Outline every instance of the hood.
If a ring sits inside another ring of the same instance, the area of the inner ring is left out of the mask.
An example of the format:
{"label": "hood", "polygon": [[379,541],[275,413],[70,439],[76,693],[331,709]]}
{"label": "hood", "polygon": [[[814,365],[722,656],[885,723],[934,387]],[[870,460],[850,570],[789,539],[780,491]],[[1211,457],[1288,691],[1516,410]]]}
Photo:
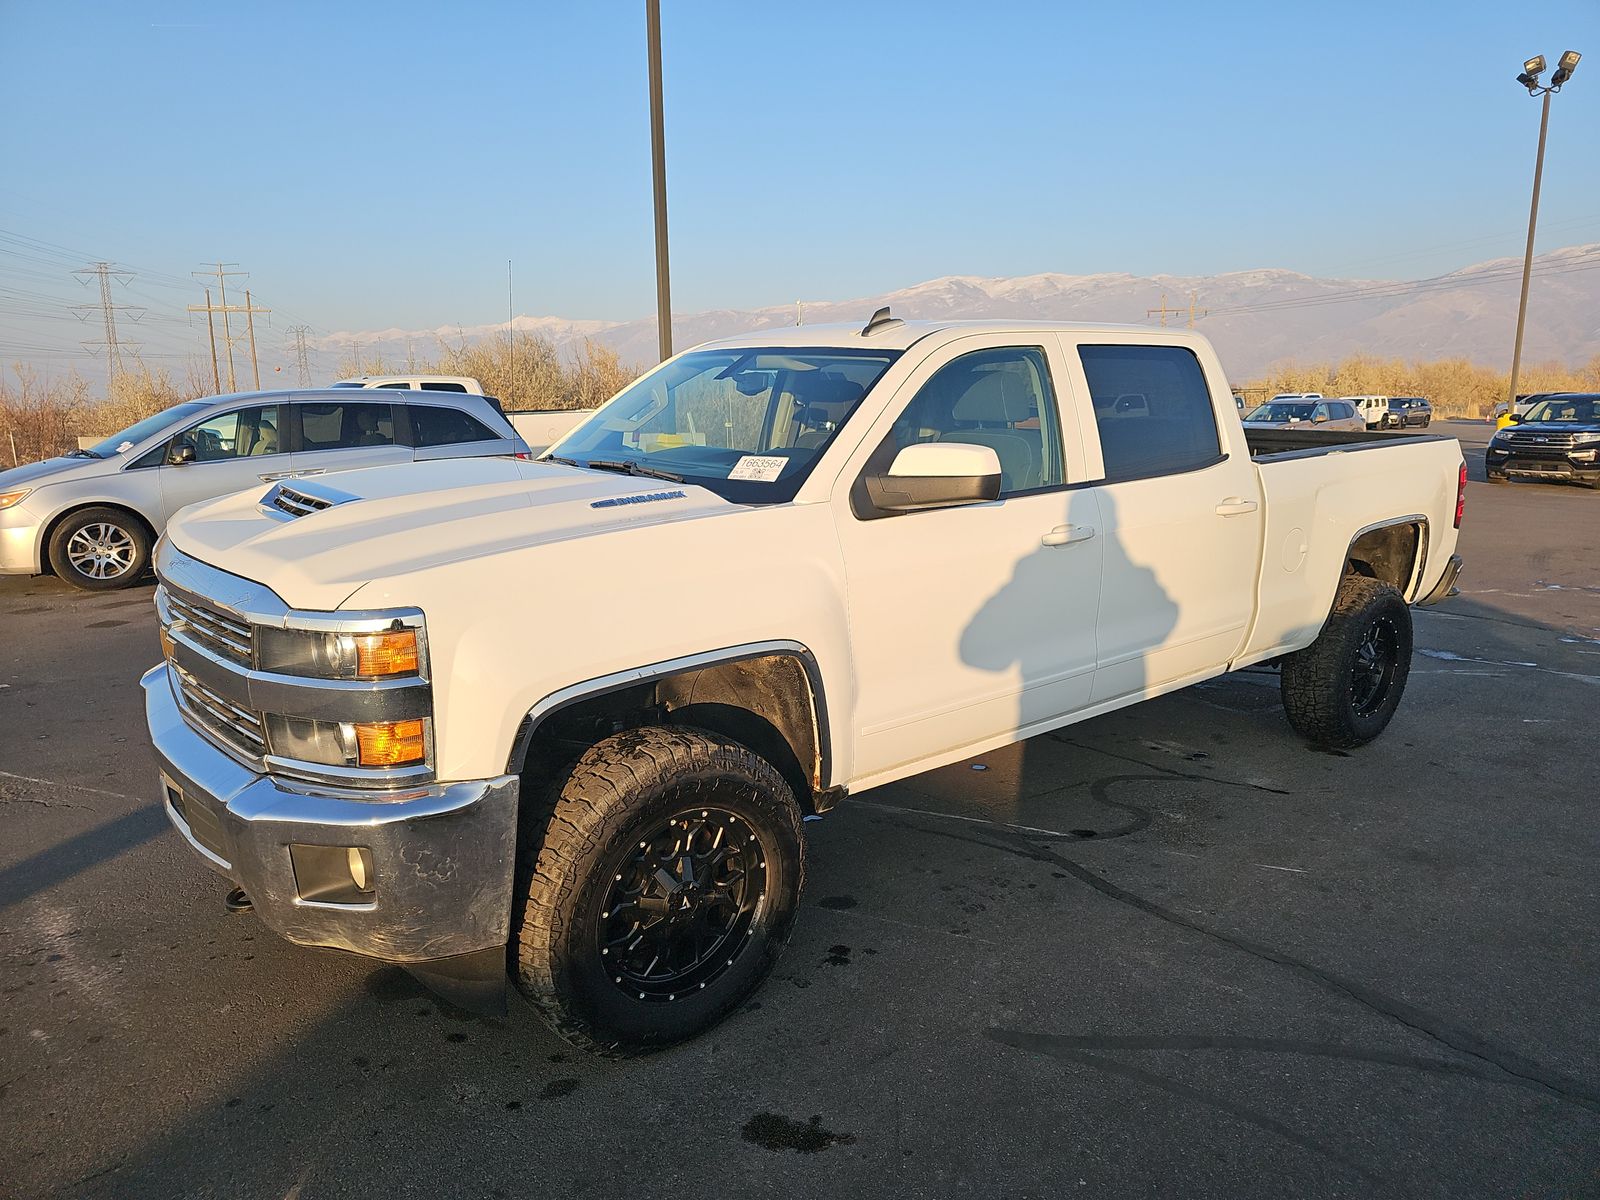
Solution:
{"label": "hood", "polygon": [[24,487],[35,487],[56,481],[56,477],[72,474],[78,477],[103,473],[107,469],[114,469],[115,465],[108,460],[61,456],[0,471],[0,492],[14,491]]}
{"label": "hood", "polygon": [[276,489],[264,486],[183,509],[167,526],[167,537],[181,550],[217,568],[266,585],[292,607],[332,611],[362,585],[454,561],[598,533],[743,510],[701,487],[512,458],[471,458],[389,466],[286,481],[281,486],[327,507],[297,516],[262,504]]}
{"label": "hood", "polygon": [[[1524,432],[1539,435],[1578,434],[1600,433],[1600,421],[1574,421],[1552,422],[1520,422],[1509,425],[1499,432]],[[5,476],[0,476],[1,481]]]}

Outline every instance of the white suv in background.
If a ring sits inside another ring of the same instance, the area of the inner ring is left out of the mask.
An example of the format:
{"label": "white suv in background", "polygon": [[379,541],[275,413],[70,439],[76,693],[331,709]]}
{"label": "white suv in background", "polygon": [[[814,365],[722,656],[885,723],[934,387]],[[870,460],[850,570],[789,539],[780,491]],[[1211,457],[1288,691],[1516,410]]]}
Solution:
{"label": "white suv in background", "polygon": [[477,379],[471,377],[439,375],[388,375],[370,376],[364,375],[334,382],[331,386],[337,388],[355,388],[449,392],[479,396],[485,395],[482,385]]}
{"label": "white suv in background", "polygon": [[1377,428],[1382,425],[1389,410],[1390,397],[1386,395],[1353,395],[1339,398],[1353,405],[1365,420],[1367,428]]}

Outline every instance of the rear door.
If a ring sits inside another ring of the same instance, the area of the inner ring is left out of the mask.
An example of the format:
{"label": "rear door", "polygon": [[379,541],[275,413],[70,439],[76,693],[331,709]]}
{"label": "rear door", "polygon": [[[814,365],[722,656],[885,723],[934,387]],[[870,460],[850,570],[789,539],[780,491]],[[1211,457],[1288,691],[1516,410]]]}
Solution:
{"label": "rear door", "polygon": [[416,461],[452,458],[516,454],[524,449],[517,439],[493,428],[479,417],[445,401],[429,404],[424,398],[427,393],[414,394],[408,404],[410,437]]}
{"label": "rear door", "polygon": [[[1085,446],[1101,481],[1095,490],[1103,539],[1103,581],[1097,621],[1098,662],[1093,689],[1094,702],[1116,699],[1217,670],[1239,651],[1254,611],[1263,521],[1259,480],[1219,369],[1188,346],[1153,342],[1122,345],[1071,338],[1070,360],[1084,397],[1078,420],[1086,432]],[[1141,396],[1143,404],[1128,404],[1129,395]]]}
{"label": "rear door", "polygon": [[[282,437],[281,405],[273,404],[250,406],[208,416],[174,436],[167,449],[168,459],[159,468],[162,513],[165,520],[186,505],[255,487],[290,472],[292,458]],[[192,461],[174,464],[170,459],[174,448],[187,445],[195,453]]]}
{"label": "rear door", "polygon": [[298,400],[292,406],[298,436],[292,457],[292,473],[298,477],[371,466],[411,461],[412,451],[398,436],[397,404],[372,398],[376,389],[353,390],[350,398]]}

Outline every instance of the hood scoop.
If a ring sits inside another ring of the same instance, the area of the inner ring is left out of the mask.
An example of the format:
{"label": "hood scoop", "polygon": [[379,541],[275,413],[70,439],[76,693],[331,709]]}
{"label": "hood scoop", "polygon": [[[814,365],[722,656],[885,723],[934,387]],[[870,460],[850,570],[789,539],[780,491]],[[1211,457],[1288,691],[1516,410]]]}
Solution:
{"label": "hood scoop", "polygon": [[296,480],[292,485],[286,482],[278,482],[262,497],[261,506],[270,516],[282,520],[301,517],[358,499],[358,497],[323,484]]}

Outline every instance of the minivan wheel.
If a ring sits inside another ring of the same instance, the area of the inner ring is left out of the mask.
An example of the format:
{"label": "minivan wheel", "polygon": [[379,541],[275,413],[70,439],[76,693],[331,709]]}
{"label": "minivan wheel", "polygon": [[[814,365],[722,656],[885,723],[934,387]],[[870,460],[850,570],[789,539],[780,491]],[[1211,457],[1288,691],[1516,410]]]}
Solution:
{"label": "minivan wheel", "polygon": [[1330,617],[1314,643],[1284,659],[1281,677],[1282,704],[1292,727],[1316,746],[1347,749],[1371,741],[1386,728],[1403,696],[1412,656],[1412,624],[1410,610],[1399,591],[1387,583],[1353,573],[1342,579]]}
{"label": "minivan wheel", "polygon": [[682,1041],[718,1023],[759,986],[789,939],[805,875],[802,815],[791,788],[771,765],[745,747],[716,735],[687,727],[650,727],[614,735],[586,751],[566,778],[530,867],[525,851],[512,946],[516,984],[560,1036],[585,1049],[616,1056],[640,1053]]}
{"label": "minivan wheel", "polygon": [[150,556],[150,536],[142,522],[124,510],[108,507],[92,507],[72,514],[56,527],[49,542],[48,553],[52,568],[62,580],[82,590],[111,590],[132,585],[146,572]]}

